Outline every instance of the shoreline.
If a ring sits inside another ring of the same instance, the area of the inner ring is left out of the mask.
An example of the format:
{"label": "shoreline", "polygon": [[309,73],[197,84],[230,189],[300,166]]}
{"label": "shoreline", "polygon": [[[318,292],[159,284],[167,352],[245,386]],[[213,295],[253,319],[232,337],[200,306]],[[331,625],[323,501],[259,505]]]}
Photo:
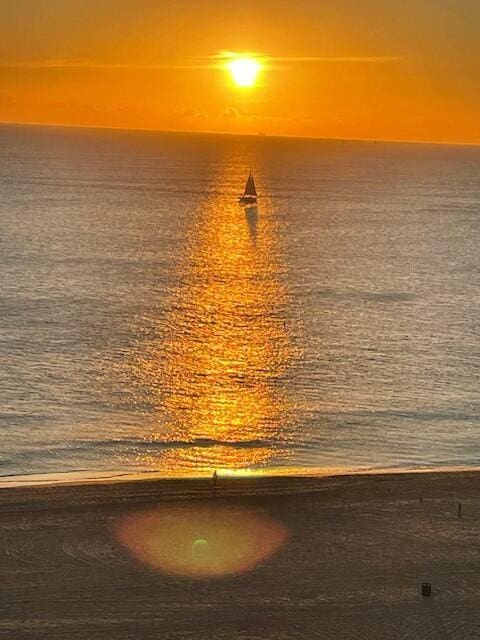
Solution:
{"label": "shoreline", "polygon": [[211,476],[167,477],[156,474],[129,474],[121,476],[105,476],[88,481],[84,479],[34,484],[18,484],[0,485],[0,511],[25,507],[30,509],[45,508],[108,507],[119,503],[134,506],[158,502],[187,502],[192,500],[235,499],[243,500],[282,497],[286,499],[296,495],[312,495],[322,493],[350,491],[371,486],[378,497],[384,493],[383,489],[378,492],[378,487],[386,488],[386,496],[393,493],[410,498],[412,493],[421,496],[424,487],[428,491],[430,486],[448,483],[459,485],[465,483],[469,485],[480,478],[480,468],[445,468],[429,468],[413,470],[393,469],[358,472],[344,471],[302,474],[231,474],[219,475],[215,484]]}
{"label": "shoreline", "polygon": [[[212,481],[212,472],[200,472],[196,474],[170,474],[159,471],[125,471],[112,469],[105,471],[89,471],[85,470],[43,473],[0,475],[0,492],[13,488],[30,488],[64,486],[73,486],[143,482],[168,482]],[[391,476],[415,474],[428,474],[445,473],[450,474],[470,472],[474,473],[480,471],[480,466],[474,465],[441,465],[437,466],[413,467],[311,467],[283,467],[263,469],[249,469],[239,470],[217,469],[218,477],[225,480],[236,480],[268,478],[296,478],[315,479],[335,477],[374,476]]]}

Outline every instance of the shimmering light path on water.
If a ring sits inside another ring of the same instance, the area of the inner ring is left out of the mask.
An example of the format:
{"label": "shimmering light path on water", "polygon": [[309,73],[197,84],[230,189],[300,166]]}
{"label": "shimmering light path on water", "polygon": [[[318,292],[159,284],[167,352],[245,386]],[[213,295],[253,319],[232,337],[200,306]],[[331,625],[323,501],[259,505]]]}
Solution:
{"label": "shimmering light path on water", "polygon": [[[231,195],[210,197],[193,218],[185,255],[179,270],[179,285],[174,293],[170,312],[160,320],[153,316],[148,340],[142,341],[132,363],[132,377],[136,380],[138,392],[152,407],[152,437],[155,442],[174,443],[162,456],[162,465],[171,470],[189,468],[201,471],[219,468],[247,468],[286,457],[285,445],[292,441],[292,393],[280,382],[287,377],[294,357],[299,357],[299,349],[295,350],[288,332],[288,289],[279,274],[284,270],[274,211],[267,200],[260,209],[240,207]],[[192,442],[190,447],[174,446],[179,442]]]}

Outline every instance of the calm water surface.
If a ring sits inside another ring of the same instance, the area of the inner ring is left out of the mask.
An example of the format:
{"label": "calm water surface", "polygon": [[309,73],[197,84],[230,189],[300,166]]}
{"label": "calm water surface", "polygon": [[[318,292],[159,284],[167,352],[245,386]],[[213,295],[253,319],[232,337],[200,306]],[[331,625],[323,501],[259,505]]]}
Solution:
{"label": "calm water surface", "polygon": [[[177,473],[260,467],[381,467],[480,464],[480,148],[205,136],[2,126],[0,134],[0,475],[73,471],[148,470]],[[257,210],[243,208],[236,202],[251,167],[261,196]]]}

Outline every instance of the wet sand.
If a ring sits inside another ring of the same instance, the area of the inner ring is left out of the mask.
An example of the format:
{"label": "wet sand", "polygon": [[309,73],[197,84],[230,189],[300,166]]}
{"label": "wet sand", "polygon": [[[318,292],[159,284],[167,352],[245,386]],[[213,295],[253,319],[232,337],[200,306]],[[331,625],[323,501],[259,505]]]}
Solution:
{"label": "wet sand", "polygon": [[[416,474],[363,475],[316,478],[294,477],[220,478],[215,493],[210,480],[155,480],[6,488],[0,489],[0,637],[8,639],[107,639],[284,640],[293,638],[348,639],[471,639],[480,637],[480,473],[470,471]],[[250,510],[264,514],[287,529],[289,538],[274,555],[248,572],[215,579],[195,579],[165,574],[139,561],[115,537],[116,524],[127,514],[169,504],[188,510],[192,505]],[[432,597],[422,598],[419,586],[425,581],[432,582]]]}

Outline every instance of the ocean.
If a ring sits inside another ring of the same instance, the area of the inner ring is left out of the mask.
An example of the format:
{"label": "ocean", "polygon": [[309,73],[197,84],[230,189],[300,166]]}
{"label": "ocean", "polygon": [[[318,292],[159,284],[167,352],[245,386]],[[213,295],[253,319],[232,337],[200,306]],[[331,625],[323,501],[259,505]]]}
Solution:
{"label": "ocean", "polygon": [[[480,147],[473,147],[79,129],[1,125],[0,134],[0,476],[80,472],[92,474],[155,471],[165,475],[253,469],[371,469],[479,465],[480,456]],[[258,208],[244,208],[237,203],[251,169],[259,192]]]}

